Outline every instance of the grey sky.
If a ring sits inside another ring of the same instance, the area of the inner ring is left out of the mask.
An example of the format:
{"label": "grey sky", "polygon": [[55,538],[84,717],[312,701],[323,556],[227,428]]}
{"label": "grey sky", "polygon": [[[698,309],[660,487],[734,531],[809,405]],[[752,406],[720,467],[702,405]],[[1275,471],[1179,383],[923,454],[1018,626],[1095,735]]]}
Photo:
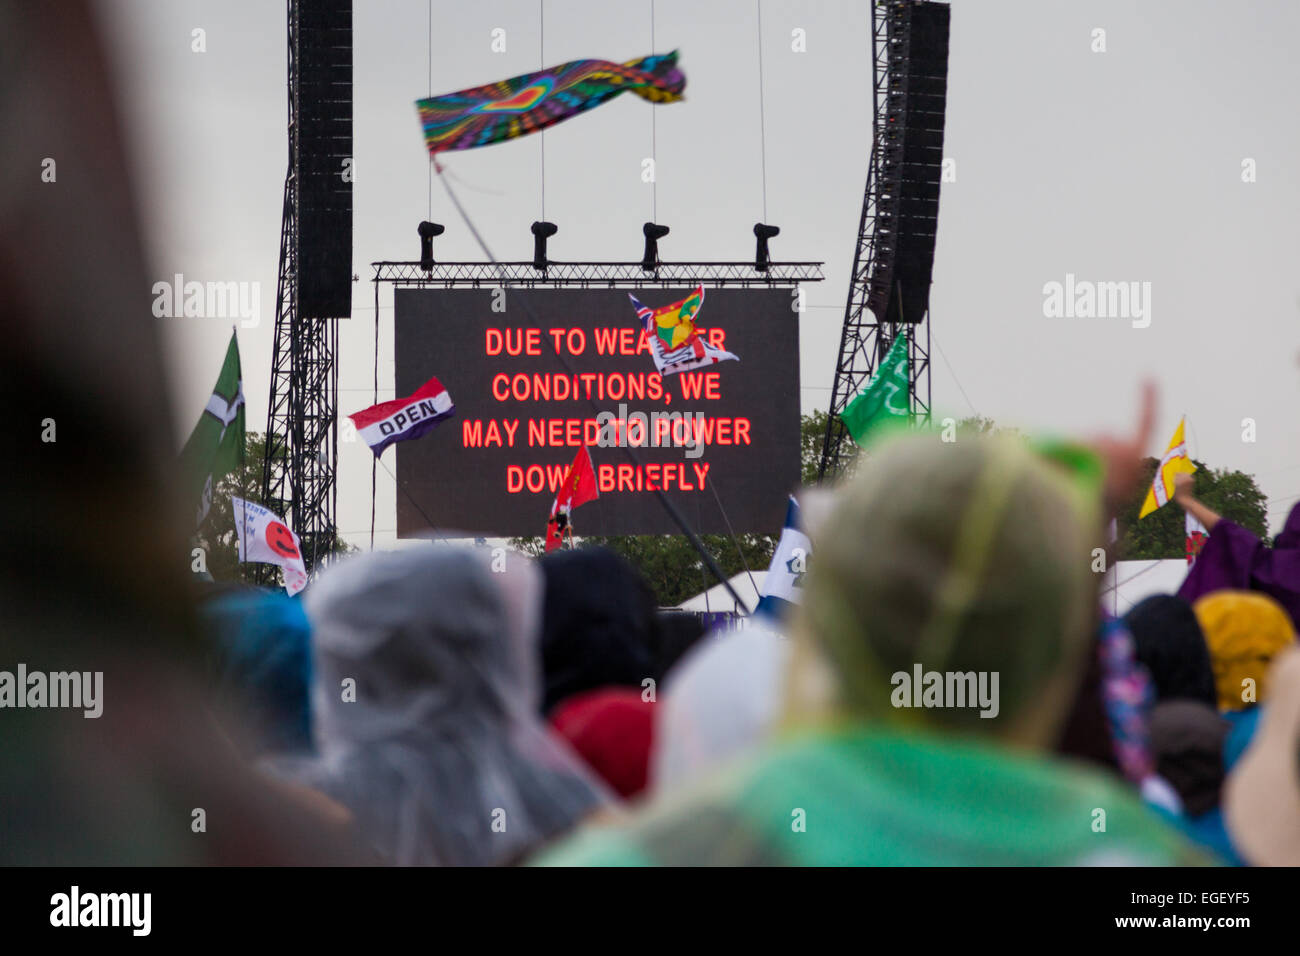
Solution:
{"label": "grey sky", "polygon": [[[1151,453],[1161,452],[1181,413],[1187,413],[1193,454],[1214,465],[1253,472],[1268,495],[1274,529],[1300,493],[1300,425],[1293,418],[1300,386],[1300,237],[1299,65],[1278,40],[1300,34],[1300,5],[1288,0],[1046,3],[1039,0],[958,0],[954,3],[945,155],[956,161],[956,181],[943,184],[932,298],[935,409],[939,416],[978,413],[1021,427],[1081,434],[1129,426],[1141,376],[1158,380],[1162,402]],[[747,0],[656,0],[652,49],[650,1],[546,0],[542,54],[537,1],[357,0],[355,7],[355,316],[341,330],[341,413],[370,405],[374,327],[370,261],[416,257],[415,225],[427,216],[448,226],[434,248],[440,259],[482,258],[436,181],[432,190],[413,100],[583,57],[623,60],[676,47],[688,80],[685,103],[657,107],[626,96],[545,134],[545,216],[561,226],[550,252],[557,259],[637,259],[652,196],[639,174],[657,124],[658,219],[674,230],[660,249],[665,260],[749,258],[752,224],[762,218],[756,4]],[[100,13],[112,39],[156,278],[261,282],[261,324],[239,332],[251,429],[264,430],[286,145],[284,4],[275,0],[102,0]],[[775,257],[825,261],[826,282],[808,287],[800,361],[805,412],[827,403],[865,177],[870,122],[869,5],[865,0],[763,0],[767,221],[781,226]],[[503,259],[531,256],[530,222],[541,216],[541,136],[448,156],[463,201],[494,252]],[[186,433],[207,400],[230,330],[229,320],[163,319],[179,428]],[[1043,286],[1069,273],[1081,280],[1151,282],[1151,325],[1135,329],[1127,319],[1045,318]],[[356,544],[368,539],[371,454],[357,442],[340,446],[339,528]],[[392,397],[391,294],[381,296],[380,399]],[[394,488],[381,469],[377,544],[392,541]],[[491,52],[491,30],[506,30],[507,52]],[[1242,419],[1257,421],[1257,442],[1242,442]],[[806,30],[807,53],[791,51],[793,29]],[[206,30],[206,53],[191,52],[193,29]],[[1246,157],[1257,163],[1257,182],[1241,181]],[[1106,30],[1106,53],[1092,52],[1095,28]]]}

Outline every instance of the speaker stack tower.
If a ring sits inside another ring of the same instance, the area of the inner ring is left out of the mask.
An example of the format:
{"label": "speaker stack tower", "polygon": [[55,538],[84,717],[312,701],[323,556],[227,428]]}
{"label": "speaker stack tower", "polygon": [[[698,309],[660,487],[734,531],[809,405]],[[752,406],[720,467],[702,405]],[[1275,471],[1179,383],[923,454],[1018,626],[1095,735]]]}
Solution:
{"label": "speaker stack tower", "polygon": [[918,421],[928,420],[930,412],[929,305],[943,163],[943,146],[947,85],[950,10],[948,4],[915,0],[880,0],[873,9],[873,144],[819,473],[823,477],[839,473],[853,449],[839,415],[866,384],[898,334],[910,327],[910,406]]}
{"label": "speaker stack tower", "polygon": [[352,70],[352,0],[287,0],[289,161],[285,186],[262,496],[267,507],[286,517],[299,538],[307,571],[314,572],[336,548],[337,460],[338,320],[350,317],[352,284]]}

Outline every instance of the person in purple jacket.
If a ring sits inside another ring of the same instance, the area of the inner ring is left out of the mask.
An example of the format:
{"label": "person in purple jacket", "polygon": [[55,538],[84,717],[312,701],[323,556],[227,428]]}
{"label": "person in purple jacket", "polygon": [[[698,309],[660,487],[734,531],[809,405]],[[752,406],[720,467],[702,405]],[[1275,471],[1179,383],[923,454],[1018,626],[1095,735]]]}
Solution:
{"label": "person in purple jacket", "polygon": [[1181,474],[1175,477],[1174,501],[1186,512],[1197,518],[1210,534],[1177,595],[1190,603],[1203,595],[1223,589],[1254,590],[1271,596],[1285,608],[1296,627],[1300,630],[1300,501],[1292,509],[1282,530],[1269,548],[1252,533],[1208,508],[1192,495],[1193,475]]}

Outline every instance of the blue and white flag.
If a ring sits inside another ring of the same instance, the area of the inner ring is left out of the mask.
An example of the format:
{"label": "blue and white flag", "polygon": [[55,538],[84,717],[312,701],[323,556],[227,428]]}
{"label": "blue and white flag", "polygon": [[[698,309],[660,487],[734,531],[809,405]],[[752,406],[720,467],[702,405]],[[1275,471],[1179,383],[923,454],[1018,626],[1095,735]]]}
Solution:
{"label": "blue and white flag", "polygon": [[779,620],[785,616],[793,605],[801,603],[805,576],[811,551],[810,539],[800,530],[800,508],[795,498],[790,495],[784,528],[764,582],[759,603],[754,613],[763,615]]}

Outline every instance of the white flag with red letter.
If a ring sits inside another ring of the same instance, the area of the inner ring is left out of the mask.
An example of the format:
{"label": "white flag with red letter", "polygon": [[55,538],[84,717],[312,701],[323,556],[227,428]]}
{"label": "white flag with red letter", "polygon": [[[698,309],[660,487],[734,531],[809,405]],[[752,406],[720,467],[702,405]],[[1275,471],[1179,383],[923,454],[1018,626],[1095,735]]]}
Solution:
{"label": "white flag with red letter", "polygon": [[305,588],[308,579],[298,537],[278,516],[261,505],[232,496],[231,500],[238,540],[238,555],[241,562],[274,564],[283,568],[287,594],[292,596]]}

